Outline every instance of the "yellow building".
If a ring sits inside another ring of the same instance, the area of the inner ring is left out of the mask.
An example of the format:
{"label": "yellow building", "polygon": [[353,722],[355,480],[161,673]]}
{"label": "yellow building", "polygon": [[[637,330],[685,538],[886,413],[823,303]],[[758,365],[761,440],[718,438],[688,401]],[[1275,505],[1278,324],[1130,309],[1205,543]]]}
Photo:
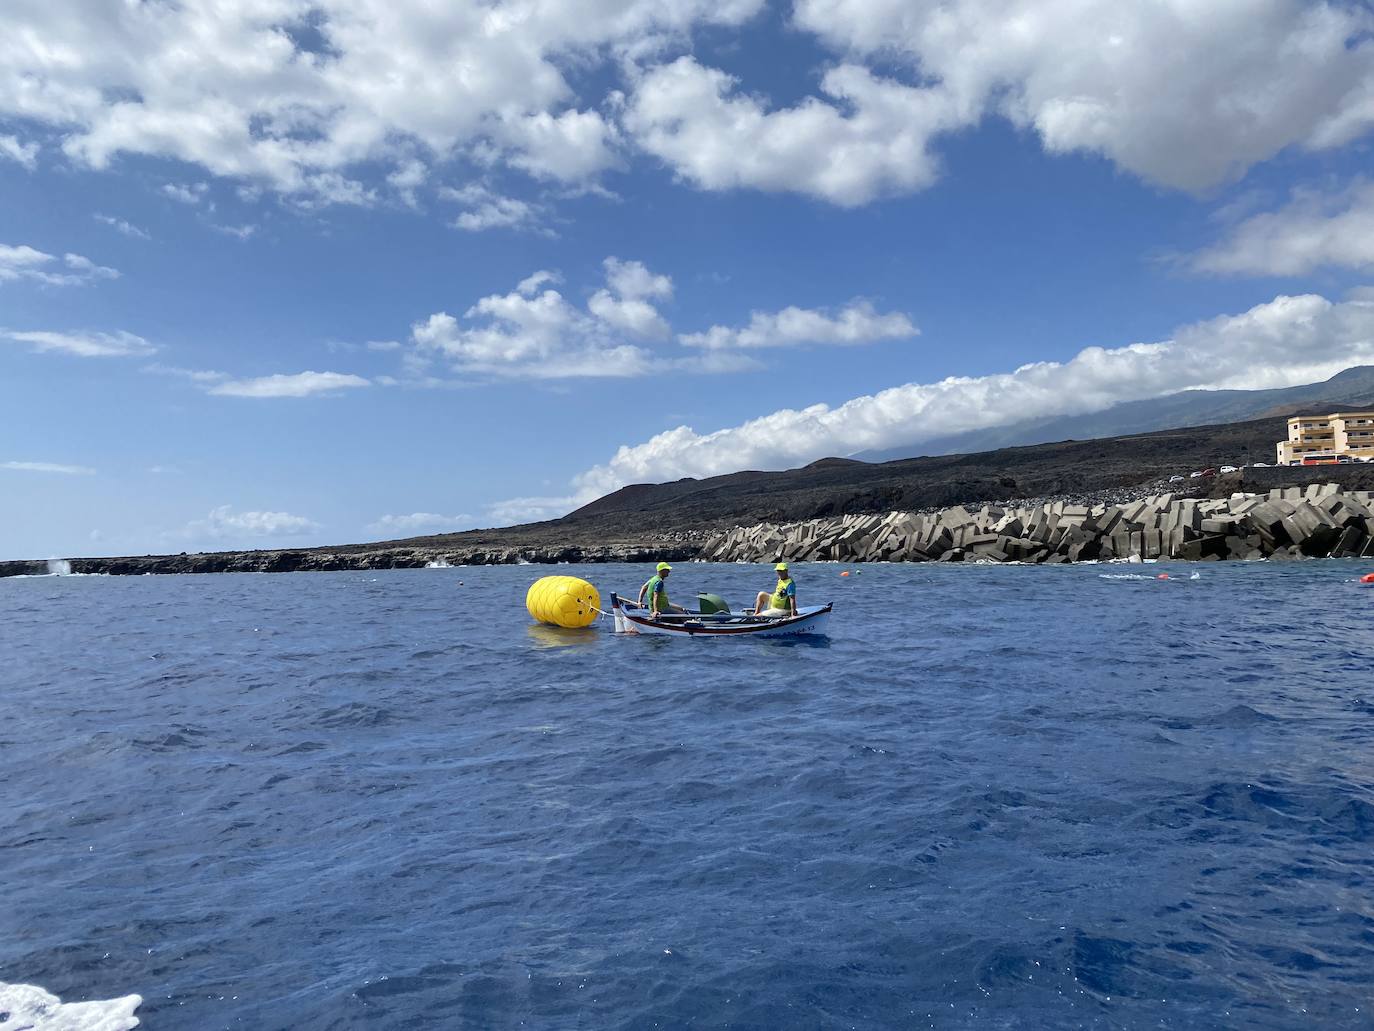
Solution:
{"label": "yellow building", "polygon": [[1357,412],[1336,413],[1328,416],[1299,416],[1288,419],[1288,439],[1277,444],[1277,460],[1280,465],[1299,464],[1304,460],[1338,460],[1341,455],[1354,459],[1374,459],[1374,411]]}

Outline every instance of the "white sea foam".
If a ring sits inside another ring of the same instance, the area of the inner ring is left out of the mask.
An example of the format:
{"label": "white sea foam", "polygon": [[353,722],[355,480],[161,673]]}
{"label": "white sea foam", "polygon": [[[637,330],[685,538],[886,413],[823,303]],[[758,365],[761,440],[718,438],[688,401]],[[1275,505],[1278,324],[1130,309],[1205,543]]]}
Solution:
{"label": "white sea foam", "polygon": [[427,562],[425,568],[430,569],[442,569],[453,568],[447,560],[443,559],[438,559]]}
{"label": "white sea foam", "polygon": [[59,559],[49,559],[47,564],[50,575],[71,575],[72,571],[70,561]]}
{"label": "white sea foam", "polygon": [[142,1001],[141,996],[134,994],[115,999],[64,1003],[56,996],[38,986],[0,982],[0,1031],[128,1031],[141,1023],[134,1013]]}
{"label": "white sea foam", "polygon": [[[14,580],[35,579],[45,579],[57,577],[68,578],[108,578],[114,574],[104,573],[90,573],[58,572],[50,571],[45,573],[31,574],[19,574],[6,578]],[[63,565],[68,564],[63,561]]]}
{"label": "white sea foam", "polygon": [[1184,577],[1180,575],[1160,574],[1136,574],[1132,573],[1110,574],[1098,574],[1099,578],[1109,580],[1118,580],[1148,582],[1162,581],[1171,582],[1182,580],[1200,580],[1202,575],[1198,572],[1192,572],[1190,576]]}

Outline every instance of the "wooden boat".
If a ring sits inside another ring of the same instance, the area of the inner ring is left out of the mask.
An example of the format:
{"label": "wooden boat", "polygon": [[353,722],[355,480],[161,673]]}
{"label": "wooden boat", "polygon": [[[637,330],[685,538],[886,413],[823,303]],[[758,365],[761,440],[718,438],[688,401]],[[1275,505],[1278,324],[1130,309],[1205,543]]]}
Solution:
{"label": "wooden boat", "polygon": [[616,634],[649,634],[702,637],[755,635],[760,636],[823,635],[832,610],[832,603],[818,606],[800,607],[796,615],[774,617],[727,613],[693,614],[662,614],[652,619],[648,608],[622,598],[613,593],[611,599]]}

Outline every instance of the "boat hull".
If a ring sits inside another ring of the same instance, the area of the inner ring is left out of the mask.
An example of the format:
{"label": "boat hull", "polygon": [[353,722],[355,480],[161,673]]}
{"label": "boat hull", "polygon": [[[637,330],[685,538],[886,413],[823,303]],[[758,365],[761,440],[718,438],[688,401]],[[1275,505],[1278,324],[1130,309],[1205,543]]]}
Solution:
{"label": "boat hull", "polygon": [[831,614],[832,604],[802,608],[795,617],[765,618],[739,615],[661,618],[657,620],[649,618],[647,609],[613,598],[613,614],[616,633],[634,635],[642,634],[685,637],[725,637],[742,636],[775,637],[824,634]]}

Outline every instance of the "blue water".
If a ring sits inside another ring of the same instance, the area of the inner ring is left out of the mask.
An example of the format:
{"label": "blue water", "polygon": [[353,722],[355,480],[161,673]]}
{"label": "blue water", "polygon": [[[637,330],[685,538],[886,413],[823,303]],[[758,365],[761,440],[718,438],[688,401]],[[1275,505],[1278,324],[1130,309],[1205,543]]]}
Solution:
{"label": "blue water", "polygon": [[[831,564],[799,568],[801,603],[836,600],[828,641],[646,639],[530,627],[522,596],[542,567],[281,575],[0,580],[0,981],[39,985],[69,1001],[140,993],[146,1028],[1247,1028],[1369,1027],[1374,985],[1374,597],[1351,562],[1182,566],[870,567],[845,580]],[[772,581],[766,567],[680,565],[675,596],[711,588],[738,604]],[[638,587],[642,569],[610,566],[580,569],[605,591]]]}

